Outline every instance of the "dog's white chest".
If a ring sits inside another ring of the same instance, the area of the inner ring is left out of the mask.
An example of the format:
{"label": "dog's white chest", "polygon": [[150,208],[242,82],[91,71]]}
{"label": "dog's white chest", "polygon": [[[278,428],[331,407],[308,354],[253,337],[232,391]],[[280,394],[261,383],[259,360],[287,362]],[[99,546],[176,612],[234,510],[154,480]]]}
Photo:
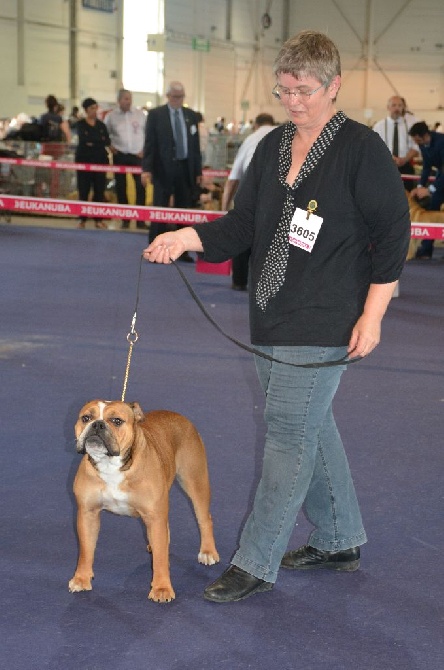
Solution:
{"label": "dog's white chest", "polygon": [[102,480],[106,486],[102,493],[102,500],[103,508],[111,512],[121,515],[132,515],[132,509],[128,500],[128,494],[120,489],[120,485],[124,479],[124,475],[120,470],[122,463],[120,457],[107,457],[96,462],[96,467]]}

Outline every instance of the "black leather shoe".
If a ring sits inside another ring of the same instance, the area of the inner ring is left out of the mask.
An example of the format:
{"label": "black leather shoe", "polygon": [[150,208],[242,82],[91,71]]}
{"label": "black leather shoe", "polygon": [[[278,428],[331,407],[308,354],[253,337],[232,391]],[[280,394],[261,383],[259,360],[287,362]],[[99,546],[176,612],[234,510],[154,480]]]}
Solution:
{"label": "black leather shoe", "polygon": [[232,602],[244,599],[256,593],[272,590],[274,584],[255,577],[234,565],[231,565],[218,579],[207,587],[204,592],[204,598],[214,602]]}
{"label": "black leather shoe", "polygon": [[360,564],[360,548],[356,547],[336,552],[323,551],[307,545],[298,549],[287,552],[284,556],[281,562],[281,567],[296,570],[325,569],[330,569],[340,571],[354,571],[358,569]]}

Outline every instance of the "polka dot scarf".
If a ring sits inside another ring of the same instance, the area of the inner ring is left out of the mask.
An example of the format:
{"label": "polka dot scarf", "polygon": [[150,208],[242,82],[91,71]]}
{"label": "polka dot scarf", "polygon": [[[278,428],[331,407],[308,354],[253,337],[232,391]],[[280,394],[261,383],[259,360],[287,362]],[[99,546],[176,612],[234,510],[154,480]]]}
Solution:
{"label": "polka dot scarf", "polygon": [[270,298],[274,297],[284,283],[289,253],[289,228],[295,209],[294,192],[303,180],[312,172],[339,130],[348,117],[340,111],[325,125],[320,135],[311,148],[292,186],[286,184],[286,178],[291,165],[291,150],[293,138],[298,128],[291,122],[286,124],[279,149],[279,181],[286,189],[286,198],[283,208],[281,219],[277,227],[276,233],[268,252],[256,290],[256,303],[264,312]]}

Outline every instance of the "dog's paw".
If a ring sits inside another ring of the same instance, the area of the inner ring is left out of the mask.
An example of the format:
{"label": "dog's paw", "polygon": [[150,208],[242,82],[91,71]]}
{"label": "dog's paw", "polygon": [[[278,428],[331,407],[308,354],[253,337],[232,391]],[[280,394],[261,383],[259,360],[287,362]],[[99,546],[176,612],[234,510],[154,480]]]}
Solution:
{"label": "dog's paw", "polygon": [[218,554],[217,551],[209,552],[204,552],[200,551],[198,555],[198,562],[202,564],[210,566],[218,563],[220,559]]}
{"label": "dog's paw", "polygon": [[175,593],[172,587],[157,588],[153,587],[148,595],[148,599],[158,603],[167,603],[173,601],[175,598]]}
{"label": "dog's paw", "polygon": [[78,576],[74,576],[70,581],[68,587],[71,593],[84,591],[88,591],[92,590],[91,578],[83,578]]}

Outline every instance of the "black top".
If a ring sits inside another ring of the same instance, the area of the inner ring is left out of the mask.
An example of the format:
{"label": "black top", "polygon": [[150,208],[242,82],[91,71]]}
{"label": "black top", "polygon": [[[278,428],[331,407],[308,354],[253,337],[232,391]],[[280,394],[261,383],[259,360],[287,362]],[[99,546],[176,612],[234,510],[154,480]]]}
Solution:
{"label": "black top", "polygon": [[75,158],[77,162],[104,164],[109,163],[106,147],[110,145],[110,139],[106,125],[101,121],[97,119],[95,125],[91,126],[85,119],[80,119],[77,124],[76,129],[78,136],[78,145],[76,149]]}
{"label": "black top", "polygon": [[408,204],[400,175],[386,146],[379,136],[362,124],[347,119],[314,169],[294,191],[296,206],[306,211],[309,200],[316,199],[318,206],[316,214],[323,218],[323,224],[311,253],[291,245],[284,283],[263,312],[256,303],[256,289],[268,251],[281,216],[287,188],[279,182],[278,167],[279,148],[283,133],[283,126],[269,133],[259,144],[235,199],[234,208],[223,217],[195,228],[203,244],[205,259],[211,262],[221,262],[251,247],[250,316],[251,340],[258,345],[291,346],[343,346],[348,344],[352,329],[362,312],[370,283],[391,283],[399,278],[407,252],[410,236],[410,225]]}
{"label": "black top", "polygon": [[49,111],[43,114],[42,114],[38,122],[41,127],[42,136],[41,139],[46,141],[61,142],[65,140],[65,137],[61,127],[63,120],[62,116],[54,112]]}

